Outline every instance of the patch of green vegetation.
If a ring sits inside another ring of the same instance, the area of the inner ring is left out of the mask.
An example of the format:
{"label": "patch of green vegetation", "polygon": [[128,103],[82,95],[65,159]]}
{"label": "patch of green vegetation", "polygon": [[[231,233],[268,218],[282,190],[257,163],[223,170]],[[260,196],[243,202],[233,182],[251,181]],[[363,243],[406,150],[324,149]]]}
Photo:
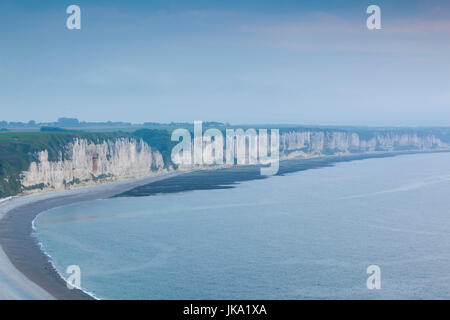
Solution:
{"label": "patch of green vegetation", "polygon": [[175,141],[171,141],[171,132],[167,130],[149,129],[141,129],[134,132],[133,135],[141,139],[154,149],[159,151],[163,158],[165,166],[167,166],[172,163],[171,160],[171,154],[172,148],[179,142]]}
{"label": "patch of green vegetation", "polygon": [[79,178],[73,178],[71,182],[70,180],[69,184],[68,182],[67,185],[75,185],[81,183],[81,182]]}
{"label": "patch of green vegetation", "polygon": [[40,130],[40,132],[69,132],[69,130],[57,127],[41,127]]}
{"label": "patch of green vegetation", "polygon": [[23,187],[24,192],[25,191],[34,190],[38,189],[42,190],[47,186],[43,183],[41,183],[36,185],[25,187]]}
{"label": "patch of green vegetation", "polygon": [[92,175],[92,180],[96,182],[99,181],[104,180],[108,178],[113,177],[113,175],[111,174],[101,174],[98,176]]}

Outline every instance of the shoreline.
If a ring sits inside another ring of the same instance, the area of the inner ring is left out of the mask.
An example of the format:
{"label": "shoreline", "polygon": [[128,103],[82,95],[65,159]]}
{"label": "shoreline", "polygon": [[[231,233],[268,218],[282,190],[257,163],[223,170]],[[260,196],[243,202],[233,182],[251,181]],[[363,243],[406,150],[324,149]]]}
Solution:
{"label": "shoreline", "polygon": [[39,213],[57,207],[87,201],[111,197],[115,194],[129,190],[141,185],[162,180],[182,174],[188,171],[172,172],[151,175],[142,178],[122,180],[104,184],[76,188],[69,190],[41,193],[15,197],[4,202],[0,206],[0,299],[56,299],[91,300],[95,298],[77,287],[72,290],[67,289],[66,282],[54,267],[50,258],[40,246],[37,240],[33,235],[33,227],[32,223]]}
{"label": "shoreline", "polygon": [[[67,290],[65,281],[62,276],[54,267],[50,257],[38,242],[33,233],[33,222],[41,212],[54,208],[81,202],[112,197],[145,185],[182,175],[194,171],[174,171],[147,176],[142,178],[122,180],[98,185],[87,186],[61,191],[50,192],[14,197],[0,204],[0,299],[55,299],[92,300],[96,297],[80,289]],[[295,168],[279,174],[282,175],[294,172],[333,165],[342,162],[389,157],[412,154],[450,152],[450,150],[437,150],[433,151],[409,151],[355,154],[336,156],[325,156],[307,159],[291,159],[281,160],[279,164],[285,164],[291,161],[296,161],[303,164],[302,169]]]}

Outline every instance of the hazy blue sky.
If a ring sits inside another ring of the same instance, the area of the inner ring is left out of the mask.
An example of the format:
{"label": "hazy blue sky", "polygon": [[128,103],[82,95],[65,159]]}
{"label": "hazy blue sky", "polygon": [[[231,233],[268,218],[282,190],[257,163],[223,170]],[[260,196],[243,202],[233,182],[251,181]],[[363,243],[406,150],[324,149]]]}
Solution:
{"label": "hazy blue sky", "polygon": [[[0,120],[17,121],[51,121],[62,116],[70,116],[89,121],[106,120],[135,122],[213,120],[235,123],[282,123],[364,125],[450,125],[450,0],[371,1],[331,0],[311,1],[253,0],[192,1],[186,0],[173,1],[57,0],[48,1],[0,0]],[[66,7],[72,4],[80,5],[82,12],[82,30],[72,32],[66,28]],[[369,31],[366,27],[366,7],[371,4],[380,5],[382,12],[382,30]]]}

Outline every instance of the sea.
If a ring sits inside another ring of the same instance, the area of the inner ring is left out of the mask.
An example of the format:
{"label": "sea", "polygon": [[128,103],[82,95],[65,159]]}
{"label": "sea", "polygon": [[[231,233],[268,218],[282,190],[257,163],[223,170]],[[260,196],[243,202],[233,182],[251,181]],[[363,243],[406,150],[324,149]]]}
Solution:
{"label": "sea", "polygon": [[[153,186],[158,192],[130,192],[113,198],[84,202],[52,209],[39,214],[34,222],[34,235],[62,277],[70,277],[70,266],[79,266],[81,289],[100,299],[450,299],[450,153],[428,153],[364,159],[311,167],[263,179],[224,182],[204,189],[200,186],[218,174],[225,176],[236,171],[204,171],[184,181],[185,187],[181,188],[178,180],[165,180]],[[179,186],[164,193],[168,185]],[[371,285],[375,275],[378,286]]]}

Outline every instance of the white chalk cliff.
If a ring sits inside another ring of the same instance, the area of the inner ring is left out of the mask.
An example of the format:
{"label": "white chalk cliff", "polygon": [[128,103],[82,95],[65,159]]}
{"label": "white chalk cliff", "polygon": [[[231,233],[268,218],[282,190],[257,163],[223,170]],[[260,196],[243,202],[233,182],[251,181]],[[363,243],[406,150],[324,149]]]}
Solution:
{"label": "white chalk cliff", "polygon": [[98,143],[90,142],[84,139],[76,139],[71,143],[67,145],[57,161],[49,161],[47,150],[40,151],[37,155],[38,161],[31,163],[28,171],[22,172],[21,179],[22,186],[29,189],[40,185],[44,189],[54,189],[59,190],[68,188],[73,185],[80,184],[88,184],[106,180],[115,180],[125,178],[138,177],[148,175],[163,168],[164,164],[161,154],[156,150],[152,150],[150,146],[141,140],[138,141],[133,139],[121,138],[113,141],[109,140]]}
{"label": "white chalk cliff", "polygon": [[[48,151],[44,150],[36,153],[37,161],[31,163],[28,170],[21,173],[21,183],[25,190],[57,190],[66,189],[79,184],[90,184],[97,183],[107,180],[116,180],[124,178],[139,177],[163,170],[165,164],[160,152],[151,148],[145,141],[129,138],[120,138],[96,143],[82,139],[76,139],[64,147],[57,161],[49,161]],[[432,134],[404,133],[398,133],[394,131],[372,131],[362,134],[350,131],[328,130],[295,130],[280,134],[280,158],[299,157],[309,158],[325,155],[343,155],[353,153],[401,151],[420,151],[449,150],[450,146]],[[203,142],[203,166],[213,163],[211,142]]]}
{"label": "white chalk cliff", "polygon": [[309,131],[294,131],[281,134],[280,139],[280,151],[283,156],[291,155],[308,157],[326,154],[340,154],[359,153],[381,151],[387,152],[392,151],[408,150],[415,151],[427,151],[444,149],[448,149],[449,145],[432,135],[425,135],[421,136],[416,133],[396,133],[391,131],[371,133],[371,137],[365,138],[361,137],[358,133],[343,131]]}

